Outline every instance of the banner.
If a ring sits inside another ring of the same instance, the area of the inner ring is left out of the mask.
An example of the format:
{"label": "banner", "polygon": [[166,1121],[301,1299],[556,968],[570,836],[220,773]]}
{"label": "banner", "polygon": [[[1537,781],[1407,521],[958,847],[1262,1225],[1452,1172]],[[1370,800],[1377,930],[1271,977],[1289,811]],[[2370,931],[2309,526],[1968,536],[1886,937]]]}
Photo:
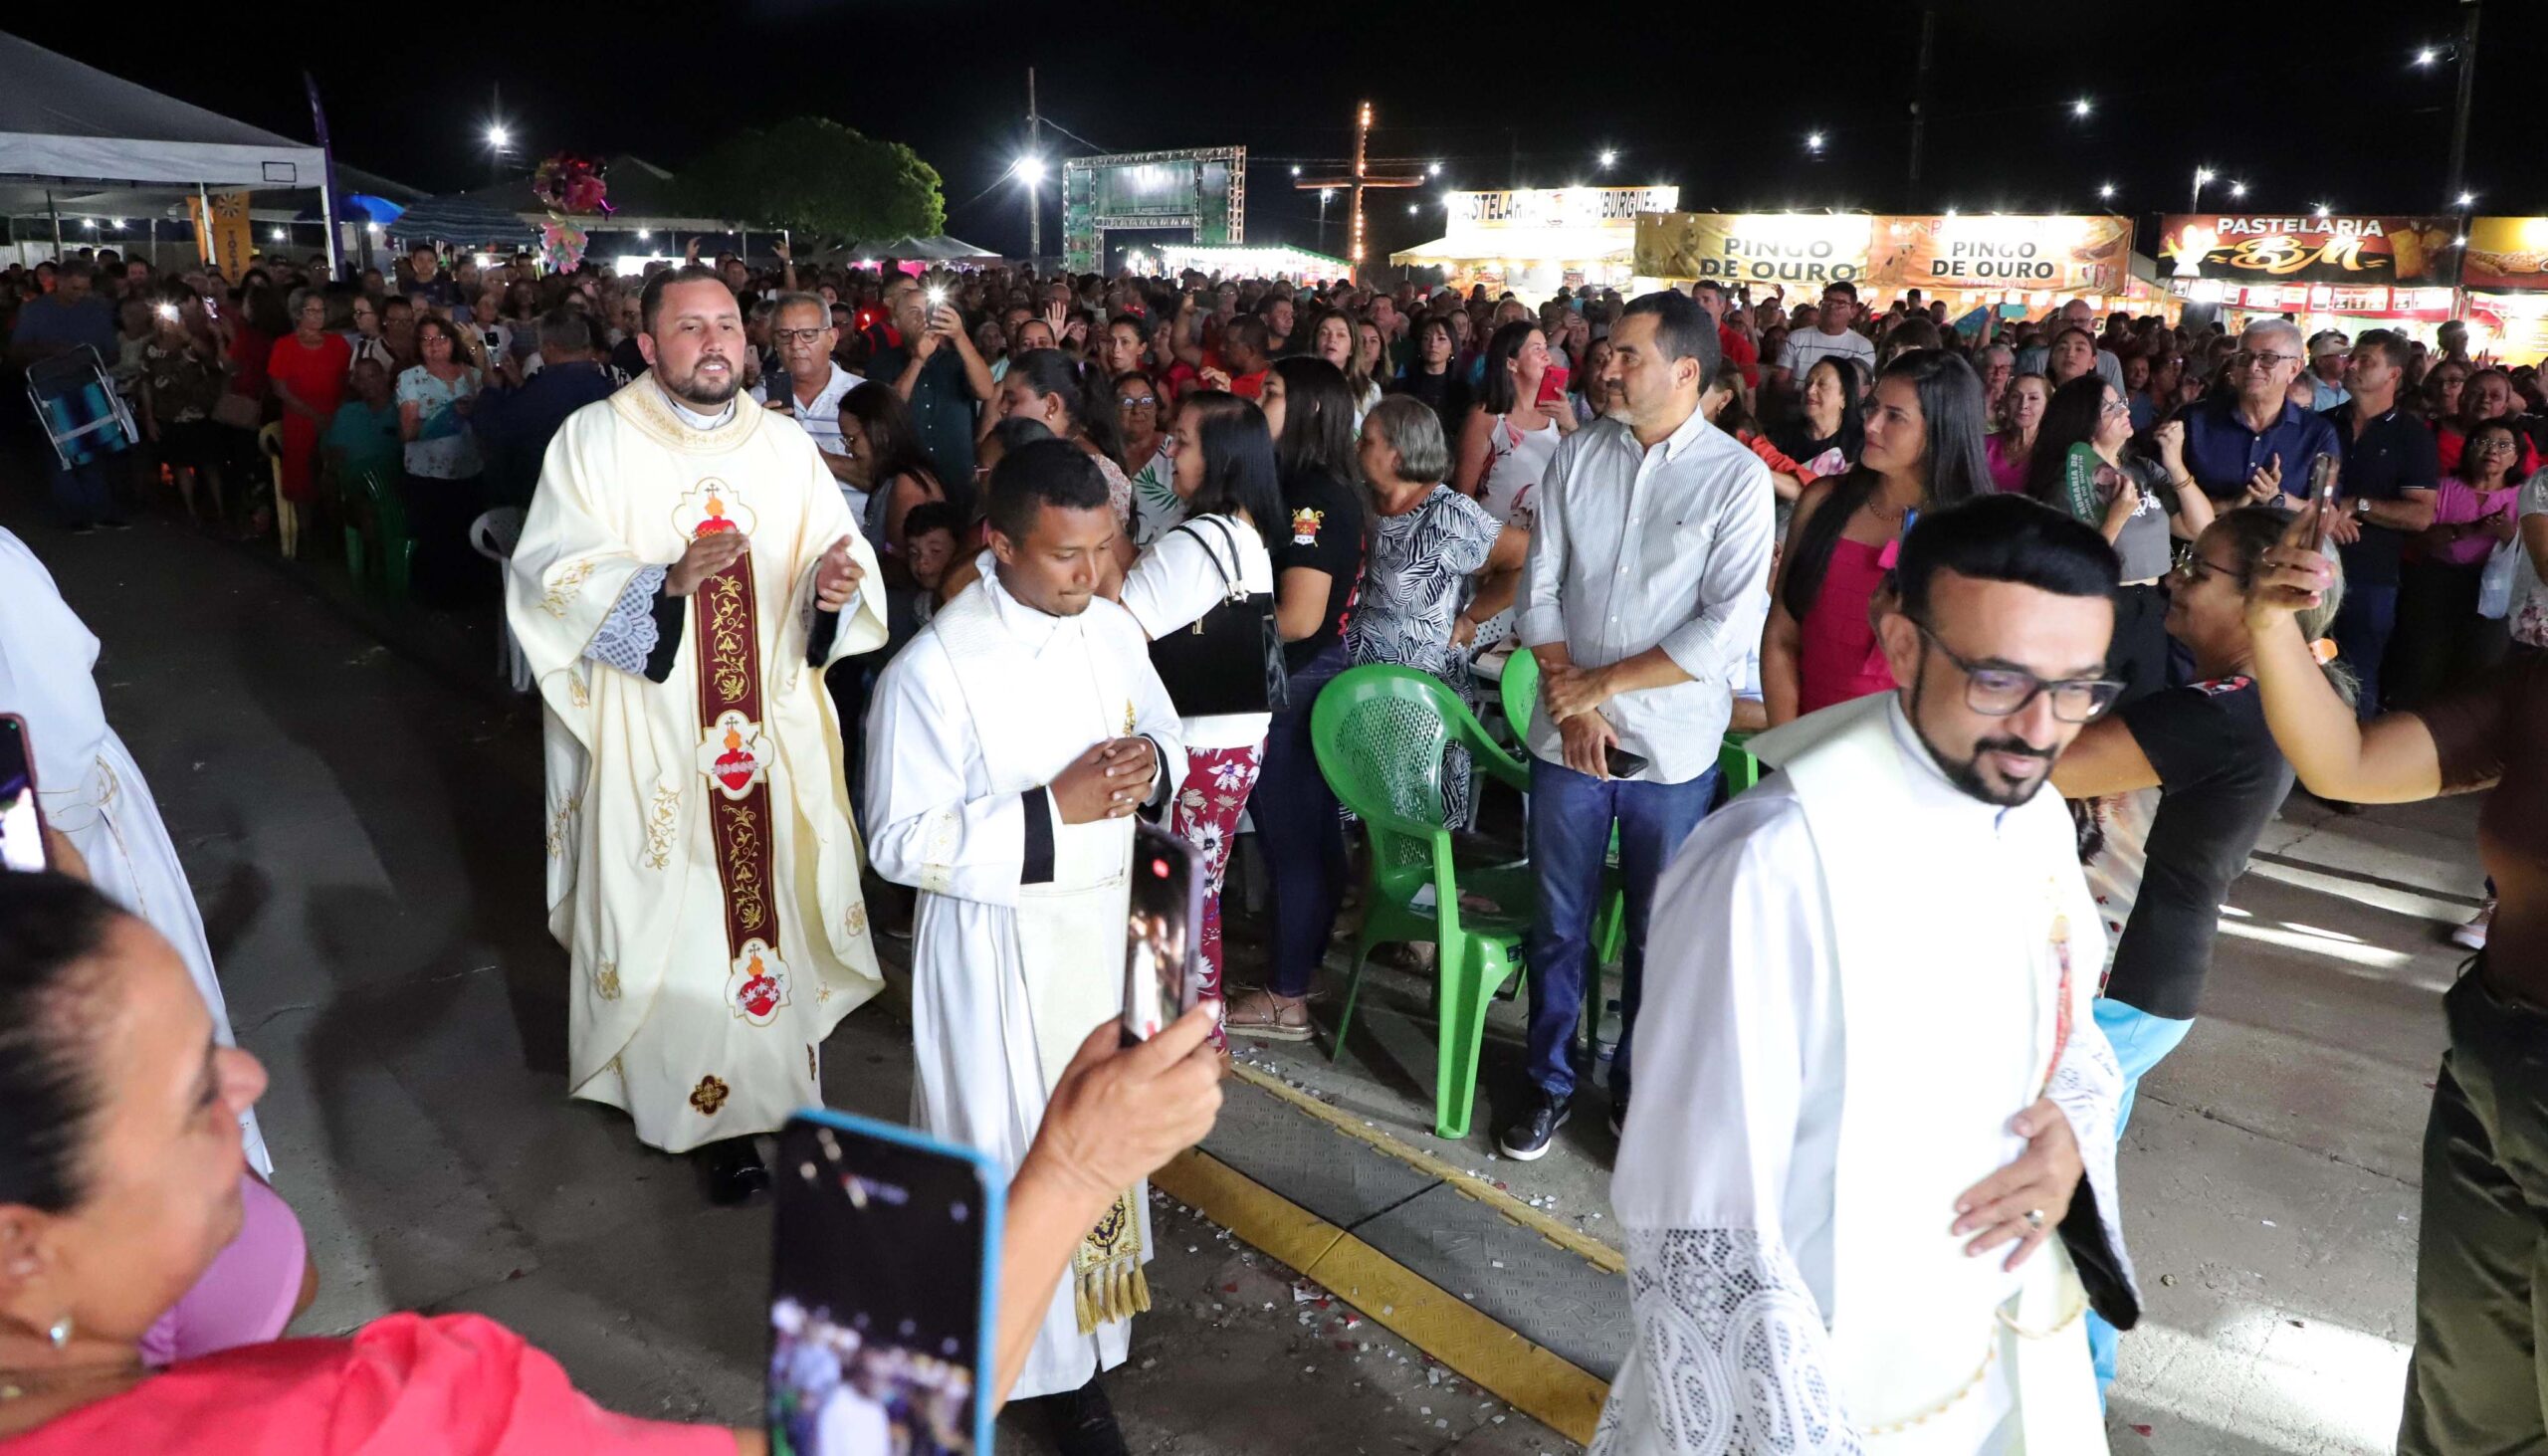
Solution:
{"label": "banner", "polygon": [[1884,216],[1875,220],[1873,256],[1869,259],[1868,278],[1879,287],[1929,291],[1996,288],[2074,294],[2115,295],[2123,292],[2129,273],[2133,229],[2130,220],[2104,215],[2062,216],[1961,215],[1957,216]]}
{"label": "banner", "polygon": [[198,252],[208,268],[215,266],[228,283],[237,285],[250,265],[253,244],[248,191],[210,193],[211,216],[208,221],[198,199],[188,199],[186,206],[195,229]]}
{"label": "banner", "polygon": [[1455,192],[1449,195],[1446,230],[1455,234],[1475,230],[1628,227],[1640,212],[1667,212],[1677,206],[1679,189],[1676,184],[1638,187],[1589,187]]}
{"label": "banner", "polygon": [[2469,243],[2464,257],[2462,282],[2466,288],[2496,291],[2548,291],[2548,217],[2505,218],[2488,217],[2472,219],[2468,232]]}
{"label": "banner", "polygon": [[2455,282],[2454,223],[2447,217],[2370,216],[2293,217],[2215,214],[2164,217],[2157,258],[2166,277],[2220,279],[2250,283],[2320,283],[2362,285],[2449,286]]}
{"label": "banner", "polygon": [[1777,287],[1790,299],[1817,296],[1830,282],[1859,282],[1866,277],[1874,220],[1863,214],[1730,214],[1664,212],[1639,214],[1635,223],[1635,273],[1659,279],[1688,280],[1714,279],[1727,284],[1750,284],[1756,300]]}

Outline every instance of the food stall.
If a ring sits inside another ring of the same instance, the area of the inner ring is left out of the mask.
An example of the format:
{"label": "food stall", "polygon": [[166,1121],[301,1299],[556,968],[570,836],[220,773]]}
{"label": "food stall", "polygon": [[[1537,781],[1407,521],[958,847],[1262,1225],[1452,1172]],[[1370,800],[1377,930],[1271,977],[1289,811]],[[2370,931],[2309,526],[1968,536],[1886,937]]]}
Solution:
{"label": "food stall", "polygon": [[2389,327],[2427,341],[2458,312],[2456,223],[2448,217],[2393,215],[2284,216],[2207,213],[2164,218],[2157,256],[2167,289],[2189,302],[2219,306],[2225,326],[2233,332],[2255,320],[2289,314],[2306,335],[2331,327],[2352,335],[2370,327]]}
{"label": "food stall", "polygon": [[1441,269],[1443,284],[1462,292],[1483,285],[1491,297],[1508,291],[1534,305],[1564,288],[1628,288],[1633,278],[1640,214],[1669,211],[1679,202],[1677,185],[1451,192],[1445,197],[1445,236],[1389,256],[1392,266]]}

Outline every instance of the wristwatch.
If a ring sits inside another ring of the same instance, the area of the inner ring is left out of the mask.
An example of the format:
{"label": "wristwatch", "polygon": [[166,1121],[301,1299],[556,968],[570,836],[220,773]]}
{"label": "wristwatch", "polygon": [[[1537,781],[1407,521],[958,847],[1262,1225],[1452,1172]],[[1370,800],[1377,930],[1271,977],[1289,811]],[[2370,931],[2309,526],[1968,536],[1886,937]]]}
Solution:
{"label": "wristwatch", "polygon": [[2371,498],[2357,498],[2354,503],[2353,514],[2358,520],[2367,520],[2372,504]]}

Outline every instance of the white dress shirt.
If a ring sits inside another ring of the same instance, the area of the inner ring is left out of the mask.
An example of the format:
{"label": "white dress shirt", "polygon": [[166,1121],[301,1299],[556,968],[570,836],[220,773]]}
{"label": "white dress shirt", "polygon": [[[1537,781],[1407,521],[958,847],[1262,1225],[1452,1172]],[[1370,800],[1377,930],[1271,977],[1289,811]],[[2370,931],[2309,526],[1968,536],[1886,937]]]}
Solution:
{"label": "white dress shirt", "polygon": [[[1537,510],[1519,597],[1515,632],[1524,649],[1562,643],[1578,668],[1604,667],[1660,646],[1691,681],[1616,695],[1598,709],[1616,731],[1622,750],[1649,760],[1636,778],[1672,784],[1692,779],[1714,765],[1732,713],[1728,677],[1760,635],[1774,537],[1772,485],[1760,459],[1695,411],[1672,435],[1652,448],[1640,446],[1625,421],[1604,417],[1562,441],[1534,497]],[[1558,726],[1535,704],[1527,741],[1532,753],[1553,763],[1564,759]]]}

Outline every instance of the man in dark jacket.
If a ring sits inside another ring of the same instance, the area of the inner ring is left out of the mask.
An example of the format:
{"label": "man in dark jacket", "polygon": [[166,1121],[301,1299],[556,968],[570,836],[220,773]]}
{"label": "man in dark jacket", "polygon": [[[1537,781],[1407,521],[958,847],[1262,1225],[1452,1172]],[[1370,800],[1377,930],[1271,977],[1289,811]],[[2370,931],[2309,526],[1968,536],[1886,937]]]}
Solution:
{"label": "man in dark jacket", "polygon": [[587,404],[607,397],[617,386],[611,372],[596,359],[591,323],[582,312],[560,308],[542,315],[537,324],[539,369],[521,381],[488,389],[476,407],[472,423],[485,459],[490,502],[528,508],[536,485],[547,445],[567,416]]}

